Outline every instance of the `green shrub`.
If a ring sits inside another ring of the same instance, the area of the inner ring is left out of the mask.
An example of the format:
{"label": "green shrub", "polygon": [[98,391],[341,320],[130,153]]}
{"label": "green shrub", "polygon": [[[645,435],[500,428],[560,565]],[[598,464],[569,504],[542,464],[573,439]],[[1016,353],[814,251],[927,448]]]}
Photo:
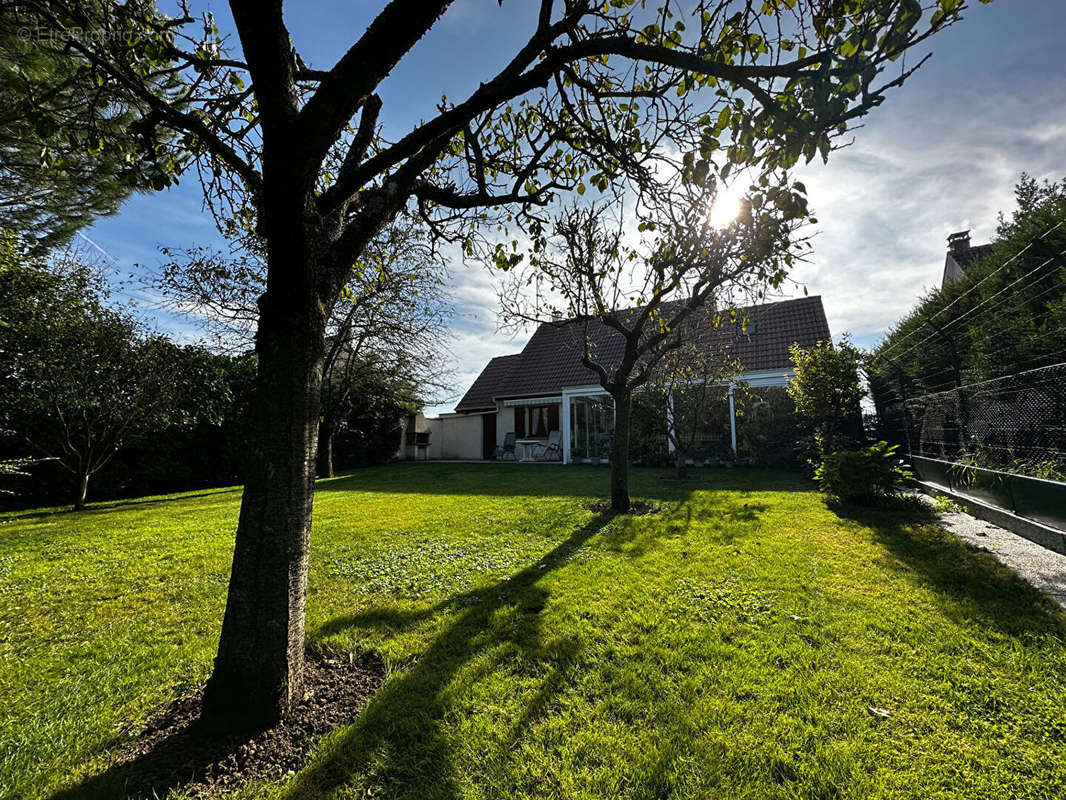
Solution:
{"label": "green shrub", "polygon": [[795,405],[796,413],[808,431],[797,445],[797,453],[815,468],[825,455],[838,451],[850,451],[864,441],[861,412],[861,401],[865,393],[859,378],[862,354],[844,335],[839,343],[819,342],[811,348],[792,347],[790,352],[795,374],[788,387],[788,393]]}
{"label": "green shrub", "polygon": [[815,478],[822,491],[845,502],[864,504],[872,503],[884,497],[896,494],[914,477],[902,464],[896,452],[898,447],[881,441],[869,447],[837,451],[825,455],[815,471]]}

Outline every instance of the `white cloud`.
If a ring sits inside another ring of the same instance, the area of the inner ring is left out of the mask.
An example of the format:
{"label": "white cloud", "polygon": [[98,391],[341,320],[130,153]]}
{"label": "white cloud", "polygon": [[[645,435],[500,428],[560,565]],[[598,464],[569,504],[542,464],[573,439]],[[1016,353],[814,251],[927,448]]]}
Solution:
{"label": "white cloud", "polygon": [[805,283],[811,294],[821,294],[834,335],[849,331],[863,344],[870,345],[912,306],[926,289],[939,285],[949,232],[971,229],[974,243],[983,243],[992,237],[998,212],[1013,207],[1013,188],[1022,170],[1039,177],[1060,178],[1065,170],[1060,155],[1066,151],[1066,90],[1057,97],[1042,96],[1038,104],[1022,90],[1013,96],[984,96],[971,91],[959,95],[915,97],[908,104],[885,110],[867,128],[857,131],[855,144],[831,155],[829,165],[807,167],[802,176],[808,186],[810,201],[820,221],[811,262],[796,270],[793,277]]}

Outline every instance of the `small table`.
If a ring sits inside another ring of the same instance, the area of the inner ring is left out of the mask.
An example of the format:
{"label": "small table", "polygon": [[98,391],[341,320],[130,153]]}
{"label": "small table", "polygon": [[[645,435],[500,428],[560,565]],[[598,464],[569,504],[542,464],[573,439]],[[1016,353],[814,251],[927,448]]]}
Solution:
{"label": "small table", "polygon": [[535,452],[537,447],[543,447],[546,443],[546,439],[534,438],[526,438],[515,440],[517,460],[524,462],[533,461]]}

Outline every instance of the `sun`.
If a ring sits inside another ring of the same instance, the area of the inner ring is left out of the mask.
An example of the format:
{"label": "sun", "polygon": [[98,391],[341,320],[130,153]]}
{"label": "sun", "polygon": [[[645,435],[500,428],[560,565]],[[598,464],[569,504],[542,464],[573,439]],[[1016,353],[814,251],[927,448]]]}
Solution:
{"label": "sun", "polygon": [[714,228],[725,228],[735,220],[740,210],[740,194],[731,185],[720,189],[710,209],[709,219]]}

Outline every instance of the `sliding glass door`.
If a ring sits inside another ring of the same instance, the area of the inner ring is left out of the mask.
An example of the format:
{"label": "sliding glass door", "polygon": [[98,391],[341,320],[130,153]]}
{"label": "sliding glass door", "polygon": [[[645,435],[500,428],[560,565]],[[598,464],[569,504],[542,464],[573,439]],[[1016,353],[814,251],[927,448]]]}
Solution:
{"label": "sliding glass door", "polygon": [[576,463],[597,463],[608,460],[614,429],[614,413],[612,400],[608,394],[572,397],[569,404],[570,422],[570,461]]}

